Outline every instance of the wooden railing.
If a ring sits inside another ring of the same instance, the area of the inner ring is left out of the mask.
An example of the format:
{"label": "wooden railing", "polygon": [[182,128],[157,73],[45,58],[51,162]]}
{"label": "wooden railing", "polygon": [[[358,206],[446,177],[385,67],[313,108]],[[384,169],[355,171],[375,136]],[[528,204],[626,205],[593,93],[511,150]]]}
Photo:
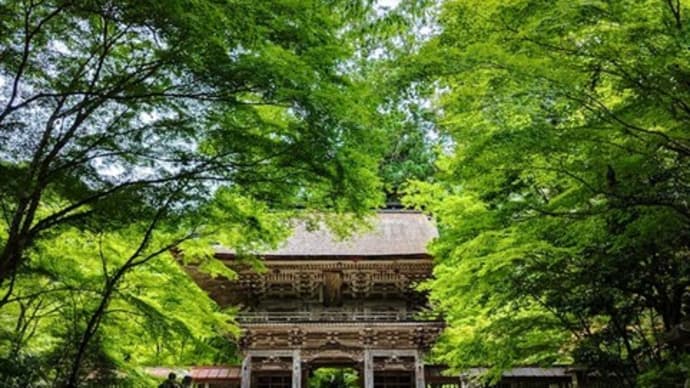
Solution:
{"label": "wooden railing", "polygon": [[269,322],[273,323],[286,322],[385,322],[424,321],[436,321],[439,317],[433,317],[417,312],[360,312],[312,311],[308,312],[301,311],[297,312],[242,312],[237,315],[237,321],[240,323],[258,323]]}

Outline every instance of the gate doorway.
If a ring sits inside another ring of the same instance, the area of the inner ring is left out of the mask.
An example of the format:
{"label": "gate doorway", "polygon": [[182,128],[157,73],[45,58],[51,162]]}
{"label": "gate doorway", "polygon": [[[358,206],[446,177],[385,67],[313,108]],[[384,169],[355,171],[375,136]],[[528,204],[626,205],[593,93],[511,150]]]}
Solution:
{"label": "gate doorway", "polygon": [[290,373],[274,372],[264,372],[262,373],[258,373],[252,376],[252,382],[251,386],[259,388],[292,388],[292,377]]}
{"label": "gate doorway", "polygon": [[424,366],[418,350],[406,349],[397,350],[383,349],[346,349],[347,351],[336,349],[309,350],[305,352],[307,357],[302,357],[302,349],[282,349],[278,350],[257,350],[248,352],[243,361],[241,371],[241,388],[293,388],[297,387],[312,388],[423,388],[425,379]]}
{"label": "gate doorway", "polygon": [[360,375],[357,369],[348,367],[320,367],[309,372],[307,388],[358,388],[362,386]]}

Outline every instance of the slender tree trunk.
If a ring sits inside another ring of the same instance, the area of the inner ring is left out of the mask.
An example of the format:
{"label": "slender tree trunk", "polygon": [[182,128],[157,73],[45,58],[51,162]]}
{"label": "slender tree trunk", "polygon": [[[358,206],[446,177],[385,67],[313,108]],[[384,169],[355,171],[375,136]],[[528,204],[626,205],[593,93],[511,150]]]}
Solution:
{"label": "slender tree trunk", "polygon": [[65,387],[70,388],[77,388],[79,383],[79,373],[81,369],[81,365],[86,354],[89,343],[97,332],[103,316],[112,297],[112,295],[121,277],[121,273],[119,276],[114,277],[107,282],[98,307],[91,316],[83,333],[79,342],[75,356],[70,369],[69,375],[65,383]]}
{"label": "slender tree trunk", "polygon": [[20,233],[23,228],[25,215],[28,208],[28,198],[21,198],[18,203],[8,230],[8,237],[0,255],[0,286],[2,286],[5,280],[11,277],[18,265],[20,255],[23,251],[25,242]]}
{"label": "slender tree trunk", "polygon": [[140,255],[149,242],[150,237],[153,230],[164,210],[159,210],[159,213],[155,216],[139,246],[135,252],[112,276],[105,284],[100,303],[91,316],[80,340],[77,349],[69,374],[64,386],[67,388],[77,388],[79,381],[79,373],[90,342],[98,330],[100,324],[113,295],[117,288],[120,282],[129,271],[138,266],[144,264],[164,252],[168,251],[192,235],[187,236],[159,249],[139,260],[136,260]]}
{"label": "slender tree trunk", "polygon": [[[0,287],[4,284],[6,280],[10,279],[18,268],[21,261],[20,259],[26,247],[26,238],[23,236],[19,236],[15,235],[10,235],[0,255]],[[0,303],[0,308],[1,308],[4,303]],[[6,298],[10,296],[9,293]]]}

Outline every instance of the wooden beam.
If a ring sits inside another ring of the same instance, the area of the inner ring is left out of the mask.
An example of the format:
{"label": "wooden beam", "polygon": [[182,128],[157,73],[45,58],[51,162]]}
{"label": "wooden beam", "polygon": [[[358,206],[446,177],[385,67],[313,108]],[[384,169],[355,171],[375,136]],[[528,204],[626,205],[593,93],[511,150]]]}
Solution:
{"label": "wooden beam", "polygon": [[369,350],[374,357],[393,357],[391,356],[400,357],[416,357],[418,353],[418,350],[408,349],[373,349]]}
{"label": "wooden beam", "polygon": [[293,350],[288,349],[286,350],[252,350],[246,353],[248,356],[255,357],[293,357]]}

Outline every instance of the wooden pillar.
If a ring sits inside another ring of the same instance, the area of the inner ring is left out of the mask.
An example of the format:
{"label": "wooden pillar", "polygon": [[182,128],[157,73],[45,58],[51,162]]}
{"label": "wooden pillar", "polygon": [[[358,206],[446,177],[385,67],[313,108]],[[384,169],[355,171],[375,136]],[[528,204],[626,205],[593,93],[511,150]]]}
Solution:
{"label": "wooden pillar", "polygon": [[572,388],[580,388],[582,385],[579,378],[578,373],[577,371],[573,371],[572,373],[571,371],[571,384]]}
{"label": "wooden pillar", "polygon": [[292,388],[301,388],[302,377],[301,372],[301,355],[299,349],[292,350]]}
{"label": "wooden pillar", "polygon": [[425,388],[424,362],[423,360],[422,353],[418,350],[415,354],[415,388]]}
{"label": "wooden pillar", "polygon": [[241,374],[241,388],[251,388],[251,359],[252,355],[251,353],[247,353],[244,358],[242,363]]}
{"label": "wooden pillar", "polygon": [[370,349],[364,349],[364,388],[374,388],[374,374],[373,355]]}

